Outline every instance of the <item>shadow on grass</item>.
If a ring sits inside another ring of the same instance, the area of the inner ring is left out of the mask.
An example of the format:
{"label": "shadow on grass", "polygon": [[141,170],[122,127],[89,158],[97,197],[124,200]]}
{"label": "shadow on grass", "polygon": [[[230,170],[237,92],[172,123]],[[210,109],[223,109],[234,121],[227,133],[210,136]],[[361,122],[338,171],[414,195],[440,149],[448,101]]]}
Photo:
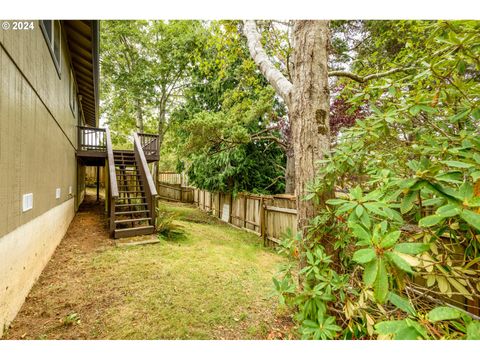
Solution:
{"label": "shadow on grass", "polygon": [[183,229],[179,230],[176,230],[165,233],[158,233],[157,235],[159,240],[162,240],[167,242],[176,243],[188,243],[192,242]]}

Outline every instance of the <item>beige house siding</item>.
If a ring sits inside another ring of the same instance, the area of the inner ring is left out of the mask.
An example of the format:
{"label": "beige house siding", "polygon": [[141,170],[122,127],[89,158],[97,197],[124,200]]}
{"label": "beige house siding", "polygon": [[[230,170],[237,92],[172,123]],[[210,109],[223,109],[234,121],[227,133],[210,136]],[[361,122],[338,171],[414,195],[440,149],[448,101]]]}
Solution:
{"label": "beige house siding", "polygon": [[[70,63],[66,40],[62,35],[61,66],[61,76],[59,77],[38,21],[34,21],[35,30],[0,31],[0,338],[4,328],[14,319],[25,298],[64,235],[76,209],[84,196],[84,181],[85,167],[78,167],[75,153],[78,121],[70,109],[69,89],[70,85]],[[28,193],[33,193],[33,209],[22,212],[22,197]],[[60,199],[56,198],[56,188],[61,188]]]}
{"label": "beige house siding", "polygon": [[[0,216],[0,237],[8,233],[77,194],[77,189],[82,189],[82,184],[77,184],[77,175],[75,151],[76,143],[76,127],[78,120],[74,117],[69,104],[70,69],[67,46],[64,37],[62,37],[61,77],[59,77],[39,24],[35,20],[35,30],[1,31],[0,40],[0,166],[2,173],[0,180],[0,200],[2,216]],[[24,193],[33,193],[33,209],[23,213],[21,207]],[[61,199],[55,199],[56,187],[61,189]],[[68,194],[70,185],[72,189],[72,195]]]}

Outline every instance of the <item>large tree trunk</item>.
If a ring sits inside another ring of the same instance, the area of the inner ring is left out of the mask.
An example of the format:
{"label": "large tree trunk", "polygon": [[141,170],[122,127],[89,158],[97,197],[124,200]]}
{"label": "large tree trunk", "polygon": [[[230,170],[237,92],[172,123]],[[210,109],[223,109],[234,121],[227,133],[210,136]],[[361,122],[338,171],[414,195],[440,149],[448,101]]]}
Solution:
{"label": "large tree trunk", "polygon": [[291,142],[293,146],[295,163],[295,191],[297,195],[298,203],[297,228],[305,234],[306,226],[311,218],[315,216],[315,206],[313,202],[303,199],[308,192],[307,186],[314,180],[318,167],[317,161],[322,159],[323,155],[329,151],[330,144],[329,113],[329,96],[327,64],[328,56],[327,48],[328,42],[328,21],[295,21],[293,30],[294,44],[292,83],[274,66],[263,49],[260,36],[258,32],[254,21],[244,21],[244,33],[247,38],[250,54],[262,73],[275,89],[278,95],[282,97],[287,106],[291,123]]}
{"label": "large tree trunk", "polygon": [[290,143],[286,151],[286,155],[285,180],[285,193],[288,194],[295,194],[295,164],[294,151],[293,147]]}
{"label": "large tree trunk", "polygon": [[328,21],[312,20],[314,21],[296,21],[293,30],[294,43],[293,66],[293,87],[291,95],[291,104],[289,110],[289,116],[291,120],[293,145],[295,157],[295,186],[298,204],[297,226],[299,231],[305,232],[305,228],[311,218],[315,216],[315,206],[313,201],[308,201],[303,199],[308,192],[308,186],[315,178],[318,168],[318,161],[329,151],[330,145],[329,112],[329,94],[327,61],[328,57]]}

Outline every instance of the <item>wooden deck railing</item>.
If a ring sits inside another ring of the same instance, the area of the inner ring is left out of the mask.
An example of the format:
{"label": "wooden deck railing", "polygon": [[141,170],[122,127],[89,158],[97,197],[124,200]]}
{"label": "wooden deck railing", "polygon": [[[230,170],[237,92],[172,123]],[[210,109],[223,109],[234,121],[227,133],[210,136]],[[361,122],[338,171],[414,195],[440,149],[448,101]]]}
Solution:
{"label": "wooden deck railing", "polygon": [[83,151],[106,152],[107,148],[106,133],[104,128],[98,128],[83,126],[78,126],[78,150]]}
{"label": "wooden deck railing", "polygon": [[142,180],[145,185],[145,194],[147,202],[147,207],[149,211],[150,216],[152,219],[152,225],[156,226],[155,225],[156,219],[156,203],[157,191],[147,163],[146,156],[143,149],[139,134],[134,133],[134,149],[135,159],[138,166],[138,170],[141,176]]}
{"label": "wooden deck railing", "polygon": [[109,223],[110,232],[113,232],[115,228],[115,208],[116,200],[119,196],[118,186],[117,181],[116,175],[114,158],[110,132],[108,128],[105,129],[106,148],[107,154],[108,170],[107,172],[109,180],[108,185],[108,211],[110,220]]}
{"label": "wooden deck railing", "polygon": [[141,146],[146,157],[158,157],[158,146],[159,136],[154,134],[138,133],[137,133]]}

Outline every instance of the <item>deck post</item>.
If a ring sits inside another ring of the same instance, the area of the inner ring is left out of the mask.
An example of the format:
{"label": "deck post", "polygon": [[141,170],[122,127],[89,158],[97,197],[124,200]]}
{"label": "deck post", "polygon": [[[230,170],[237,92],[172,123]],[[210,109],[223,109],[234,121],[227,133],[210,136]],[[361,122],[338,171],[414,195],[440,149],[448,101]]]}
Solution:
{"label": "deck post", "polygon": [[96,181],[97,179],[96,186],[96,199],[98,203],[99,201],[99,192],[100,176],[100,167],[98,166],[96,166]]}

